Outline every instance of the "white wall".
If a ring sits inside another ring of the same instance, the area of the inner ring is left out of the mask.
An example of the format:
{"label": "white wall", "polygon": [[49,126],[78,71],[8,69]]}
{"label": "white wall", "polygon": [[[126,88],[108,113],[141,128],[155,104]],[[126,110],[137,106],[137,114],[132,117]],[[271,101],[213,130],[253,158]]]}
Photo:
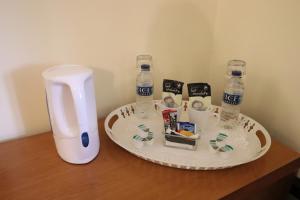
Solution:
{"label": "white wall", "polygon": [[300,151],[300,125],[299,121],[300,85],[300,17],[299,13],[300,9],[300,1],[296,0],[267,0],[263,1],[259,0],[244,1],[238,0],[227,0],[223,1],[219,1],[215,27],[214,44],[214,53],[212,59],[212,64],[210,70],[210,76],[214,91],[214,103],[220,104],[224,82],[225,66],[228,60],[235,58],[244,59],[247,63],[247,69],[246,92],[242,108],[242,112],[252,117],[265,126],[272,135],[296,150]]}
{"label": "white wall", "polygon": [[98,113],[100,117],[106,115],[117,106],[134,101],[135,96],[134,92],[136,71],[135,66],[135,56],[141,53],[151,53],[154,59],[155,93],[156,98],[160,97],[162,78],[171,78],[186,81],[202,81],[208,78],[210,57],[212,49],[213,31],[217,0],[154,0],[150,1],[132,0],[92,0],[88,1],[80,0],[75,1],[67,0],[47,0],[43,1],[33,0],[0,0],[0,7],[0,141],[28,135],[49,130],[49,125],[41,72],[46,68],[53,65],[66,63],[87,65],[93,67],[95,72]]}

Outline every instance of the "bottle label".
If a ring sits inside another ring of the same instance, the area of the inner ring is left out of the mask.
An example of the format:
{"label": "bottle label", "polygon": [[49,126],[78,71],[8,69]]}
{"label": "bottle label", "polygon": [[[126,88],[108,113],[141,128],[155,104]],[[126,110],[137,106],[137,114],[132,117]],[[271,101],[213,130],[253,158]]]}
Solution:
{"label": "bottle label", "polygon": [[233,105],[238,105],[240,104],[242,99],[242,95],[231,94],[225,93],[224,92],[223,100],[225,103]]}
{"label": "bottle label", "polygon": [[147,87],[137,86],[136,93],[140,96],[151,96],[153,93],[153,87],[151,86]]}

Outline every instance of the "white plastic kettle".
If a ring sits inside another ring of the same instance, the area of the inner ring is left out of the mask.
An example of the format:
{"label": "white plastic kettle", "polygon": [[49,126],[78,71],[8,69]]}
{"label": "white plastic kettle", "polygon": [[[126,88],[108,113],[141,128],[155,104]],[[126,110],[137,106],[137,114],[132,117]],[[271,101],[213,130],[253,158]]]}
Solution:
{"label": "white plastic kettle", "polygon": [[44,71],[42,75],[45,81],[45,85],[47,96],[48,110],[57,152],[62,159],[70,163],[79,164],[87,163],[94,159],[98,154],[100,145],[97,120],[96,104],[95,99],[93,77],[93,71],[86,67],[75,65],[62,65],[52,67]]}

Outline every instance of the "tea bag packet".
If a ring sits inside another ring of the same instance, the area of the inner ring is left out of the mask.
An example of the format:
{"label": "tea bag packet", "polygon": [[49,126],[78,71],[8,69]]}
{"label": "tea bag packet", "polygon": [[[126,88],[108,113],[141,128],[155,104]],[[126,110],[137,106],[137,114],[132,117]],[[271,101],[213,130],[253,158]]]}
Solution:
{"label": "tea bag packet", "polygon": [[211,88],[209,84],[207,83],[189,83],[191,84],[187,84],[189,97],[189,108],[191,108],[198,111],[204,111],[210,108],[211,106]]}
{"label": "tea bag packet", "polygon": [[177,130],[175,130],[185,136],[191,136],[195,134],[196,130],[196,125],[194,123],[188,122],[177,122]]}
{"label": "tea bag packet", "polygon": [[175,108],[181,106],[182,102],[182,92],[184,83],[179,81],[173,80],[164,79],[163,82],[163,88],[162,99],[162,103],[167,107],[171,108]]}
{"label": "tea bag packet", "polygon": [[177,116],[177,111],[172,109],[169,109],[162,111],[163,121],[164,119],[164,125],[165,131],[169,128],[171,130],[176,130]]}

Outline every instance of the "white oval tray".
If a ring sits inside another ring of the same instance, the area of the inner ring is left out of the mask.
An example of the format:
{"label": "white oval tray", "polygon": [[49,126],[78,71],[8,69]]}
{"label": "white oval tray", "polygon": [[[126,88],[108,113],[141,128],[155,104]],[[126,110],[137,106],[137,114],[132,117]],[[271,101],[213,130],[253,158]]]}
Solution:
{"label": "white oval tray", "polygon": [[[163,120],[157,105],[161,101],[155,101],[155,108],[156,112],[152,118],[146,120],[139,119],[134,115],[135,103],[122,106],[110,113],[105,120],[105,131],[111,140],[126,150],[135,155],[148,161],[166,166],[185,169],[198,170],[212,170],[228,168],[253,161],[261,157],[267,152],[271,145],[271,139],[266,129],[256,121],[240,113],[240,126],[230,134],[234,138],[243,138],[243,142],[238,142],[239,140],[231,140],[234,144],[235,150],[226,158],[222,157],[217,153],[210,151],[208,142],[210,139],[214,139],[219,132],[225,132],[217,127],[217,118],[212,116],[209,120],[209,126],[202,135],[198,143],[198,147],[196,151],[173,148],[168,147],[164,145],[163,124]],[[150,146],[145,145],[142,149],[137,149],[132,142],[132,136],[136,134],[135,127],[140,124],[144,124],[154,132],[154,143]],[[181,121],[188,121],[187,109],[182,108]],[[212,112],[218,113],[220,108],[214,105]],[[182,105],[187,105],[185,100]]]}

